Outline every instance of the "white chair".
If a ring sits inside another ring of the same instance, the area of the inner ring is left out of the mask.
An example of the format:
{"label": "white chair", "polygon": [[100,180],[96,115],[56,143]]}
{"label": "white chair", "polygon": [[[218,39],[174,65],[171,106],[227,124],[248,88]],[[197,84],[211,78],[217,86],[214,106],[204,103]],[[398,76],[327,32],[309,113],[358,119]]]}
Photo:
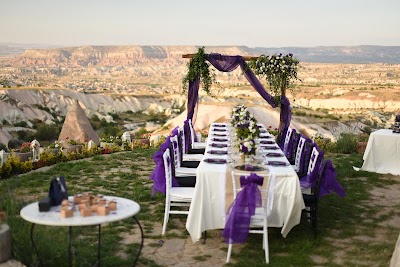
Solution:
{"label": "white chair", "polygon": [[[265,173],[257,173],[257,175],[264,178],[263,185],[259,187],[261,194],[262,202],[262,206],[255,209],[255,215],[251,217],[250,224],[250,228],[249,233],[263,234],[263,248],[265,251],[265,258],[267,265],[269,262],[269,256],[268,233],[268,217],[271,213],[273,202],[273,198],[275,183],[275,175],[270,172],[269,174]],[[232,179],[234,198],[236,199],[238,192],[241,191],[240,182],[240,177],[243,176],[247,177],[250,176],[250,172],[241,172],[233,170],[232,173]],[[230,243],[228,247],[227,257],[226,262],[229,263],[232,251],[232,244]]]}
{"label": "white chair", "polygon": [[188,123],[190,130],[191,147],[194,149],[204,149],[206,147],[206,143],[204,142],[195,142],[195,132],[193,126],[192,121],[190,118]]}
{"label": "white chair", "polygon": [[185,143],[184,133],[184,129],[183,127],[178,129],[178,140],[179,144],[180,152],[182,156],[182,161],[200,161],[203,159],[204,155],[205,154],[188,154],[184,153]]}
{"label": "white chair", "polygon": [[297,173],[300,169],[300,162],[304,147],[306,140],[303,136],[301,136],[297,147],[295,159],[295,163],[296,164],[292,165],[293,168]]}
{"label": "white chair", "polygon": [[316,146],[314,146],[312,150],[310,160],[309,162],[307,171],[307,175],[311,173],[314,169],[315,167],[320,153]]}
{"label": "white chair", "polygon": [[163,155],[164,166],[165,170],[166,188],[166,195],[165,210],[164,221],[162,231],[162,235],[164,235],[166,231],[167,224],[169,219],[169,214],[184,214],[188,215],[189,211],[176,210],[172,210],[172,207],[189,207],[193,197],[194,191],[194,187],[172,187],[172,173],[170,152],[167,148]]}
{"label": "white chair", "polygon": [[290,141],[292,137],[292,134],[295,130],[289,127],[286,133],[286,134],[284,142],[283,149],[282,149],[285,154],[286,157],[286,152],[287,152],[289,148],[288,147]]}
{"label": "white chair", "polygon": [[170,138],[171,146],[171,157],[173,157],[174,164],[175,170],[175,177],[182,176],[195,176],[196,174],[196,168],[182,167],[181,168],[180,156],[180,152],[178,140],[178,136],[176,135]]}
{"label": "white chair", "polygon": [[[316,146],[313,146],[310,158],[308,165],[307,171],[307,175],[310,175],[311,173],[316,167],[318,168],[321,166],[316,166],[318,159],[321,155],[322,158],[324,156],[319,154],[322,154]],[[311,194],[311,188],[309,187],[301,187],[301,189],[302,193],[307,195]]]}

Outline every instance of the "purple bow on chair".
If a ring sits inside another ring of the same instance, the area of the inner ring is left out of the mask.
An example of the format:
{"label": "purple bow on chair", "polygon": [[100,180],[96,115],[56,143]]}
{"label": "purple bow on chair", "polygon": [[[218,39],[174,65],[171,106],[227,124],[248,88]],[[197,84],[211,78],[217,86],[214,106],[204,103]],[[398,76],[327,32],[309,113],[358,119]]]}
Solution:
{"label": "purple bow on chair", "polygon": [[258,186],[263,186],[264,178],[259,176],[252,172],[248,177],[242,176],[240,178],[240,183],[242,190],[238,192],[236,198],[233,203],[229,209],[229,216],[226,223],[225,227],[222,233],[226,243],[242,243],[246,242],[248,236],[251,216],[253,216],[257,207],[261,207],[262,204],[261,193]]}

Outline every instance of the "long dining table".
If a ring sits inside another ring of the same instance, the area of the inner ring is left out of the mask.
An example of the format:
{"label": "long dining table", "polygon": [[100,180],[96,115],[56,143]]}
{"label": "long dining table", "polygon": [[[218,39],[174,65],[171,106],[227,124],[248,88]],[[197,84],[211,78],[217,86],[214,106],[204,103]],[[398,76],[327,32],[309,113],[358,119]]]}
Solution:
{"label": "long dining table", "polygon": [[[203,158],[196,171],[196,183],[193,198],[189,210],[186,227],[191,237],[193,242],[199,241],[204,231],[216,229],[223,229],[226,221],[228,209],[234,198],[227,192],[232,192],[231,169],[235,167],[235,163],[227,163],[233,157],[228,150],[230,140],[229,129],[229,125],[222,123],[213,123],[210,127],[205,153]],[[259,144],[270,143],[262,146],[264,164],[260,165],[268,171],[275,173],[274,193],[272,210],[268,220],[269,227],[282,227],[281,232],[282,236],[286,237],[292,228],[300,222],[302,211],[305,207],[298,177],[296,173],[286,158],[282,155],[278,161],[285,162],[284,166],[266,165],[272,163],[278,159],[274,157],[269,158],[268,155],[283,154],[272,137],[264,127],[260,126],[261,135]]]}

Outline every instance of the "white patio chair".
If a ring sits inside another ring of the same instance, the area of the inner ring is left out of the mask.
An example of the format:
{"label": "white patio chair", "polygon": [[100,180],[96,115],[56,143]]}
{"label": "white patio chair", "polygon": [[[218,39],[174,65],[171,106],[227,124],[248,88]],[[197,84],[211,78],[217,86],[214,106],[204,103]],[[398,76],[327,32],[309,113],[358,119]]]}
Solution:
{"label": "white patio chair", "polygon": [[[249,233],[263,234],[263,248],[265,251],[265,260],[268,265],[269,261],[269,256],[268,233],[268,217],[271,213],[273,202],[273,194],[275,182],[275,175],[270,172],[269,174],[265,173],[257,173],[257,175],[264,178],[263,185],[259,187],[261,194],[262,202],[262,206],[255,209],[255,215],[251,217],[250,224],[250,228]],[[236,199],[238,192],[241,191],[240,182],[240,177],[243,176],[247,177],[250,176],[250,172],[242,172],[234,170],[232,172],[232,179],[234,198]],[[226,262],[229,263],[232,251],[232,244],[230,243],[228,247],[227,257]]]}
{"label": "white patio chair", "polygon": [[172,207],[189,207],[193,197],[194,191],[194,187],[172,187],[172,173],[170,152],[167,148],[163,155],[164,166],[165,170],[166,190],[166,197],[165,208],[164,221],[162,231],[162,235],[165,235],[166,229],[170,214],[184,214],[188,215],[189,211],[187,210],[184,211],[180,210],[173,210]]}
{"label": "white patio chair", "polygon": [[185,149],[184,150],[185,146],[184,129],[182,126],[178,131],[178,140],[180,151],[182,157],[181,158],[182,161],[200,161],[203,159],[204,155],[205,154],[190,154],[184,153]]}
{"label": "white patio chair", "polygon": [[173,158],[174,164],[174,171],[175,177],[182,176],[195,176],[196,174],[196,168],[183,167],[181,166],[180,155],[180,151],[179,147],[178,136],[176,135],[170,138],[171,144],[171,157]]}
{"label": "white patio chair", "polygon": [[297,173],[300,169],[300,163],[304,147],[306,141],[305,137],[301,136],[297,147],[295,159],[295,163],[296,164],[292,165],[293,168]]}
{"label": "white patio chair", "polygon": [[285,157],[289,148],[289,143],[292,137],[292,134],[295,130],[289,127],[286,133],[285,139],[284,142],[283,149],[282,149],[285,154]]}
{"label": "white patio chair", "polygon": [[204,142],[195,142],[195,132],[193,126],[192,121],[190,118],[188,123],[190,130],[191,148],[196,149],[204,149],[206,147],[206,143]]}

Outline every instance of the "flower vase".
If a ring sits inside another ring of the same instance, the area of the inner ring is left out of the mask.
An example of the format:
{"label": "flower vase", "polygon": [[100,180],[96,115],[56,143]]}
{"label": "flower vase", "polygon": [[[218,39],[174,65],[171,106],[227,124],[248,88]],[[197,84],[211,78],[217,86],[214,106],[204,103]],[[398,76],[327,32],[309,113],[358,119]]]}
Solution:
{"label": "flower vase", "polygon": [[252,161],[253,160],[251,155],[249,155],[242,153],[241,155],[241,159],[244,164],[250,164]]}

